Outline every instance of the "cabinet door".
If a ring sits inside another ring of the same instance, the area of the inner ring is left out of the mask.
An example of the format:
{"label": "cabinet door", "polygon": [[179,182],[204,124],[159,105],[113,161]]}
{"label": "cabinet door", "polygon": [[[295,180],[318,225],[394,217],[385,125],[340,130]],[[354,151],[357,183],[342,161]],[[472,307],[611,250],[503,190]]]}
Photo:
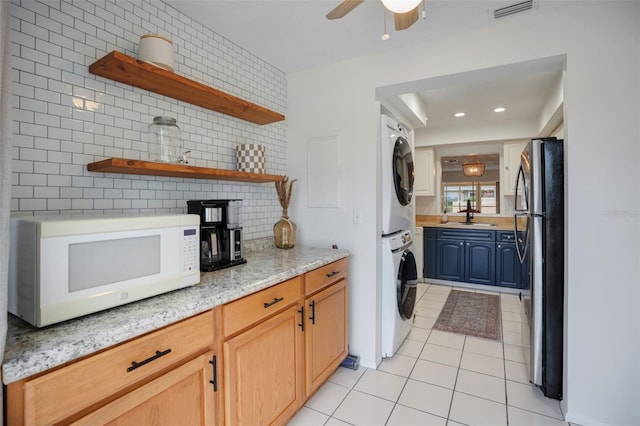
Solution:
{"label": "cabinet door", "polygon": [[423,235],[423,270],[424,278],[437,278],[436,267],[436,260],[437,256],[436,247],[436,233],[434,228],[424,228]]}
{"label": "cabinet door", "polygon": [[496,246],[496,285],[504,287],[521,288],[522,280],[522,265],[519,260],[515,244],[507,243],[498,243]]}
{"label": "cabinet door", "polygon": [[503,151],[504,170],[502,184],[503,191],[504,195],[514,195],[516,178],[520,164],[520,160],[521,154],[526,145],[526,142],[519,142],[517,143],[510,143],[504,144]]}
{"label": "cabinet door", "polygon": [[415,150],[415,164],[414,171],[415,175],[414,190],[414,194],[417,196],[435,196],[435,174],[434,153],[433,149],[419,148]]}
{"label": "cabinet door", "polygon": [[465,272],[466,282],[477,284],[490,285],[495,285],[495,243],[491,242],[479,242],[467,241],[465,245],[465,256],[466,260],[465,267]]}
{"label": "cabinet door", "polygon": [[306,363],[306,395],[309,396],[318,389],[335,370],[346,357],[348,351],[347,330],[348,325],[347,316],[347,280],[343,279],[330,287],[306,299],[305,347]]}
{"label": "cabinet door", "polygon": [[463,240],[452,240],[436,240],[436,247],[437,255],[436,272],[437,278],[440,279],[454,281],[464,281],[464,271],[465,273],[464,262],[465,252]]}
{"label": "cabinet door", "polygon": [[282,423],[296,412],[302,404],[304,396],[303,381],[303,337],[300,325],[304,311],[301,306],[296,305],[230,339],[223,344],[224,358],[224,381],[225,425],[266,425],[274,423]]}
{"label": "cabinet door", "polygon": [[72,424],[79,425],[182,425],[215,425],[214,400],[214,386],[211,382],[215,380],[213,351],[200,356],[176,368],[148,383],[121,397],[80,419]]}

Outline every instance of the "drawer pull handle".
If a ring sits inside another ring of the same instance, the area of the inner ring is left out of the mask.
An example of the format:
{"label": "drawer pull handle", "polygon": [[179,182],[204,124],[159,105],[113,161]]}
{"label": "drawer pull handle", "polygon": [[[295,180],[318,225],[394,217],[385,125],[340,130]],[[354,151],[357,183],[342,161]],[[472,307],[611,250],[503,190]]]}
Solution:
{"label": "drawer pull handle", "polygon": [[305,320],[304,315],[304,311],[305,309],[303,305],[297,312],[300,313],[301,317],[301,322],[297,324],[300,327],[302,332],[304,332],[304,324]]}
{"label": "drawer pull handle", "polygon": [[131,362],[131,366],[127,368],[127,372],[130,372],[151,362],[157,359],[170,353],[171,349],[170,348],[164,351],[156,351],[155,355],[152,356],[140,362],[133,361]]}
{"label": "drawer pull handle", "polygon": [[340,273],[339,271],[333,271],[333,272],[326,274],[327,278],[330,278]]}
{"label": "drawer pull handle", "polygon": [[215,391],[216,393],[218,389],[217,370],[217,356],[216,358],[215,354],[209,362],[212,366],[213,374],[213,379],[209,381],[213,386],[214,393]]}
{"label": "drawer pull handle", "polygon": [[315,324],[315,300],[310,303],[311,311],[311,316],[308,318],[311,320],[312,324]]}
{"label": "drawer pull handle", "polygon": [[274,298],[274,300],[270,302],[266,302],[264,303],[264,307],[265,309],[271,306],[284,300],[284,297],[279,297],[281,298]]}

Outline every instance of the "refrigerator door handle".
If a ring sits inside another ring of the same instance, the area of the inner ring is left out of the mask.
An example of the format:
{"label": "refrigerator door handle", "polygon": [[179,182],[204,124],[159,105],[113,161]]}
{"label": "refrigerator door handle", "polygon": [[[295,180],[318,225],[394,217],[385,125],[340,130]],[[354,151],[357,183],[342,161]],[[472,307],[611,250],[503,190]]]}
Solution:
{"label": "refrigerator door handle", "polygon": [[[529,190],[525,172],[523,165],[521,164],[519,168],[517,176],[515,185],[514,200],[514,211],[519,212],[529,212]],[[523,194],[519,194],[520,183],[522,185],[522,190]],[[519,206],[519,196],[522,200],[522,207]]]}
{"label": "refrigerator door handle", "polygon": [[[527,253],[527,249],[529,245],[529,232],[531,216],[527,213],[514,213],[514,234],[518,256],[521,264],[523,264],[525,257]],[[521,220],[525,220],[524,228],[522,231],[519,227],[518,224]]]}

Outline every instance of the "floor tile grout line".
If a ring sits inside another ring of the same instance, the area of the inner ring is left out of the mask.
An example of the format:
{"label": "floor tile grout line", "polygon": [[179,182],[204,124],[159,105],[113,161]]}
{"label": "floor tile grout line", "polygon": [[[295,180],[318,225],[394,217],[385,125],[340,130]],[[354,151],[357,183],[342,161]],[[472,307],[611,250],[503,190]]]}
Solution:
{"label": "floor tile grout line", "polygon": [[[347,388],[348,390],[344,397],[343,397],[333,410],[329,416],[329,419],[333,418],[334,415],[338,409],[344,402],[349,395],[355,388],[357,384],[367,372],[365,371],[370,369],[368,367],[359,377],[353,384],[350,388]],[[337,419],[344,422],[343,420],[336,418]]]}
{"label": "floor tile grout line", "polygon": [[[503,363],[503,367],[504,381],[503,381],[505,400],[505,413],[506,425],[509,426],[510,421],[509,416],[509,397],[507,387],[506,355],[504,345],[505,347],[504,338],[504,333],[503,336],[502,347],[503,359],[505,360]],[[501,326],[502,328],[502,322]]]}
{"label": "floor tile grout line", "polygon": [[458,384],[458,378],[459,378],[462,361],[462,357],[464,353],[464,347],[466,346],[467,336],[465,335],[463,343],[463,346],[461,355],[460,359],[458,363],[458,367],[456,373],[456,379],[454,383],[454,387],[452,391],[451,398],[447,415],[447,423],[448,423],[451,416],[451,412],[453,405],[453,401],[455,396],[456,390],[456,388]]}
{"label": "floor tile grout line", "polygon": [[395,409],[399,403],[400,398],[406,387],[409,381],[409,377],[407,377],[402,387],[401,391],[400,391],[392,409],[387,418],[387,419],[384,424],[386,426],[388,425],[391,418],[395,410]]}

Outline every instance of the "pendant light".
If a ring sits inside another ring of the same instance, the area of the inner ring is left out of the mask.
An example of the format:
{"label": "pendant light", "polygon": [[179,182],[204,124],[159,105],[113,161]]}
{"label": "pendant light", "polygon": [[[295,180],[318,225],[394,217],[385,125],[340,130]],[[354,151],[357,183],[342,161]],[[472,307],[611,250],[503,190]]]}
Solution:
{"label": "pendant light", "polygon": [[485,163],[481,163],[477,155],[467,157],[462,166],[463,174],[468,177],[480,177],[484,175],[485,171]]}
{"label": "pendant light", "polygon": [[384,6],[390,11],[394,13],[405,13],[410,11],[416,8],[422,0],[381,0]]}

